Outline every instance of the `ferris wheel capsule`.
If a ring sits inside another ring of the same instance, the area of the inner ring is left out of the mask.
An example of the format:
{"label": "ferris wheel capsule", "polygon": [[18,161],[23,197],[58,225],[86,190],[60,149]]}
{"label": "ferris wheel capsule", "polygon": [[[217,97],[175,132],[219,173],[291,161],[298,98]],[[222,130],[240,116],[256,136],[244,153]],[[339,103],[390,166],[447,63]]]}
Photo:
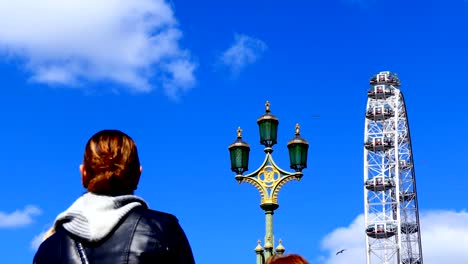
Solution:
{"label": "ferris wheel capsule", "polygon": [[383,84],[387,84],[392,85],[396,87],[400,86],[400,81],[397,75],[394,73],[388,71],[384,71],[375,75],[370,79],[369,83],[372,85]]}
{"label": "ferris wheel capsule", "polygon": [[397,225],[396,225],[392,223],[377,223],[369,225],[368,225],[366,229],[366,234],[370,237],[378,239],[389,238],[393,236],[397,233]]}
{"label": "ferris wheel capsule", "polygon": [[366,149],[372,151],[384,151],[392,148],[394,144],[392,139],[384,136],[385,137],[378,137],[370,138],[366,141],[365,146]]}
{"label": "ferris wheel capsule", "polygon": [[376,99],[385,99],[387,98],[395,95],[395,89],[393,86],[382,84],[378,85],[376,85],[369,88],[367,93],[369,98]]}
{"label": "ferris wheel capsule", "polygon": [[379,176],[377,176],[372,178],[365,181],[365,185],[366,189],[374,191],[384,191],[395,187],[395,183],[393,179],[389,177]]}
{"label": "ferris wheel capsule", "polygon": [[366,112],[366,118],[376,121],[382,121],[394,116],[394,112],[389,105],[384,105],[386,106],[373,106],[368,108]]}

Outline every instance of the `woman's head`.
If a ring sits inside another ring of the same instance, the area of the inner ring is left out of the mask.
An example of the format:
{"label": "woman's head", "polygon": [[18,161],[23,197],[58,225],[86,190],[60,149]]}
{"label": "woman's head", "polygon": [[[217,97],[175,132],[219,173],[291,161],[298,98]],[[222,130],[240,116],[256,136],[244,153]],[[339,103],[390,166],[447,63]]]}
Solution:
{"label": "woman's head", "polygon": [[80,167],[83,185],[88,191],[93,193],[112,196],[126,194],[131,194],[137,187],[141,171],[137,148],[134,142],[129,136],[122,132],[117,130],[102,130],[91,137],[87,143],[85,150],[83,163]]}
{"label": "woman's head", "polygon": [[290,255],[280,256],[276,256],[276,255],[271,257],[267,260],[266,264],[308,264],[308,263],[304,258],[299,255],[295,254],[288,254]]}

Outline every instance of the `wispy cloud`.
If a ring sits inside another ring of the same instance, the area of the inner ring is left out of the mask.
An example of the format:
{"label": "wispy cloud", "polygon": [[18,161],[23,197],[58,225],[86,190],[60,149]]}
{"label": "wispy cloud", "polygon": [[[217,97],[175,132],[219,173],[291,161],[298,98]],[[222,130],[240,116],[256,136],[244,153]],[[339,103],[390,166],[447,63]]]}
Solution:
{"label": "wispy cloud", "polygon": [[[421,214],[421,231],[423,254],[424,262],[431,263],[440,263],[461,264],[465,263],[468,258],[468,251],[466,251],[466,239],[468,236],[468,213],[464,211],[457,212],[453,211],[429,211]],[[328,254],[319,258],[319,263],[332,264],[361,264],[366,262],[366,257],[364,223],[364,215],[359,215],[349,226],[336,228],[324,238],[321,244],[323,249]],[[343,254],[335,255],[335,252],[343,248],[347,249]]]}
{"label": "wispy cloud", "polygon": [[13,212],[9,213],[4,212],[0,212],[0,228],[11,228],[25,226],[31,224],[33,221],[33,217],[37,215],[41,214],[41,210],[38,207],[30,205],[25,207],[25,208],[21,210],[17,210]]}
{"label": "wispy cloud", "polygon": [[191,58],[189,51],[181,48],[179,44],[182,34],[171,6],[163,0],[96,0],[20,0],[14,1],[0,0],[0,51],[5,57],[21,58],[33,81],[47,84],[82,87],[88,81],[111,81],[127,87],[133,91],[146,92],[156,87],[163,87],[169,95],[177,95],[193,87],[195,83],[194,73],[196,65]]}
{"label": "wispy cloud", "polygon": [[241,71],[247,66],[256,62],[263,54],[267,49],[267,45],[262,40],[258,39],[245,35],[239,34],[234,35],[234,41],[232,45],[224,52],[222,54],[219,59],[220,63],[225,66],[228,67],[233,74],[237,74]]}
{"label": "wispy cloud", "polygon": [[39,234],[35,236],[31,242],[31,246],[30,244],[32,250],[37,250],[42,242],[45,235],[47,231],[44,231]]}
{"label": "wispy cloud", "polygon": [[163,84],[166,94],[173,99],[177,99],[179,94],[188,90],[196,83],[194,72],[196,68],[195,64],[186,60],[175,60],[165,65],[165,70],[169,76],[164,80]]}

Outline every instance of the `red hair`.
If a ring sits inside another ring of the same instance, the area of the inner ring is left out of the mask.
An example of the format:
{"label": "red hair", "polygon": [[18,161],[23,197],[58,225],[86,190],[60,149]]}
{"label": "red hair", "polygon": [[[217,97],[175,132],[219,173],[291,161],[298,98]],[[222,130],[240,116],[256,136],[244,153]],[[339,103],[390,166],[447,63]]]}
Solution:
{"label": "red hair", "polygon": [[302,256],[295,254],[288,254],[290,255],[280,256],[274,255],[267,260],[265,264],[309,264]]}
{"label": "red hair", "polygon": [[139,180],[140,172],[140,164],[136,145],[130,137],[121,131],[115,130],[104,130],[97,133],[90,138],[85,149],[83,164],[83,170],[86,176],[83,179],[83,185],[90,192],[98,194],[116,196],[114,195],[131,194],[136,188]]}

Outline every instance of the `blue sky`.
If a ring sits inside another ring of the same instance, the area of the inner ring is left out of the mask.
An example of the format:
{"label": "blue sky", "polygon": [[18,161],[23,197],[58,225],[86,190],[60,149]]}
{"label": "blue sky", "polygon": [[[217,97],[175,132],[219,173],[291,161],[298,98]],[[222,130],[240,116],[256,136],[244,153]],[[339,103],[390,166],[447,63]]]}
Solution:
{"label": "blue sky", "polygon": [[[397,73],[401,80],[410,122],[420,207],[424,257],[428,263],[440,263],[439,257],[452,264],[462,263],[468,256],[462,247],[468,243],[467,183],[466,99],[468,95],[465,79],[468,72],[468,2],[463,0],[429,1],[378,0],[276,1],[257,0],[213,1],[102,0],[98,4],[90,0],[61,2],[57,0],[15,1],[0,0],[0,111],[2,147],[0,158],[2,186],[0,208],[0,246],[5,263],[30,263],[35,251],[34,240],[53,223],[54,218],[83,193],[78,169],[87,139],[100,129],[119,129],[134,137],[139,149],[144,172],[136,194],[145,198],[152,208],[177,215],[191,242],[197,263],[254,263],[256,241],[264,237],[264,215],[259,207],[260,197],[253,186],[237,184],[231,172],[227,147],[235,139],[237,126],[243,127],[244,140],[251,145],[250,171],[255,170],[264,158],[258,139],[257,118],[263,114],[265,101],[270,100],[272,113],[280,119],[278,144],[274,153],[275,160],[284,170],[288,168],[286,143],[294,134],[294,125],[300,122],[302,135],[310,143],[308,167],[301,182],[288,183],[279,194],[280,207],[275,214],[275,237],[283,239],[287,252],[301,253],[312,263],[352,263],[363,263],[363,161],[364,112],[369,78],[379,71],[389,70]],[[349,247],[348,258],[334,256],[335,250]]]}

